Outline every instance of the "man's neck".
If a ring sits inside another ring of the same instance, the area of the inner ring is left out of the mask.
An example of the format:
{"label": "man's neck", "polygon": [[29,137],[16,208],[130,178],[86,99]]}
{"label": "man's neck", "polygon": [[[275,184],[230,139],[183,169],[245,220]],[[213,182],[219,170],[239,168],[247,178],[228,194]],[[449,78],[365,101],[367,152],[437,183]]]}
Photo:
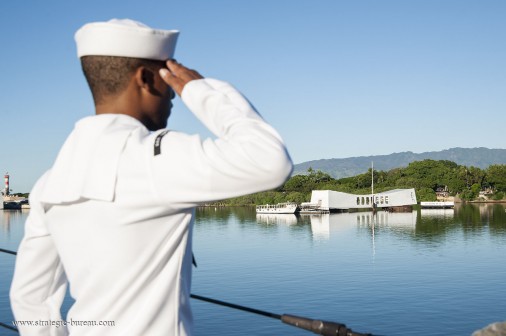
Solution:
{"label": "man's neck", "polygon": [[136,119],[141,120],[141,114],[138,105],[134,99],[130,98],[130,96],[122,94],[122,95],[112,98],[107,99],[103,102],[95,105],[95,112],[97,115],[102,114],[123,114],[128,115]]}

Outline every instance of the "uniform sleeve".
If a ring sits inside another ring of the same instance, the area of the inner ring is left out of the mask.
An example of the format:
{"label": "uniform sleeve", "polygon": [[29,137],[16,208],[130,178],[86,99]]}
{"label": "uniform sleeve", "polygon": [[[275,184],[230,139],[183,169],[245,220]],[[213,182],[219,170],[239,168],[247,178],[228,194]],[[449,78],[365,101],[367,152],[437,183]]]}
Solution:
{"label": "uniform sleeve", "polygon": [[39,181],[30,195],[30,213],[25,224],[25,234],[18,250],[14,275],[10,291],[11,306],[20,331],[22,335],[64,335],[66,327],[50,325],[51,321],[61,322],[60,308],[66,292],[66,278],[60,261],[51,237],[44,223],[44,212],[37,198]]}
{"label": "uniform sleeve", "polygon": [[161,201],[189,205],[228,198],[276,188],[283,183],[291,173],[293,165],[286,148],[279,134],[269,125],[262,118],[251,105],[237,90],[227,83],[211,79],[202,79],[189,82],[185,87],[182,94],[182,100],[203,124],[216,135],[216,139],[202,139],[198,136],[192,136],[176,132],[154,134],[153,143],[158,146],[153,155],[152,162],[153,184]]}

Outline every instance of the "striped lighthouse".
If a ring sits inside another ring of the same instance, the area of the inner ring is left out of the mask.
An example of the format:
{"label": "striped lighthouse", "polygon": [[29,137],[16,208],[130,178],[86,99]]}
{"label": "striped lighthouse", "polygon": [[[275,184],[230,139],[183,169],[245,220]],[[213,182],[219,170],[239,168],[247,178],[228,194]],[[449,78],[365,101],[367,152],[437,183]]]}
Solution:
{"label": "striped lighthouse", "polygon": [[7,196],[8,196],[10,192],[9,183],[9,176],[8,171],[4,176],[5,186],[4,195]]}

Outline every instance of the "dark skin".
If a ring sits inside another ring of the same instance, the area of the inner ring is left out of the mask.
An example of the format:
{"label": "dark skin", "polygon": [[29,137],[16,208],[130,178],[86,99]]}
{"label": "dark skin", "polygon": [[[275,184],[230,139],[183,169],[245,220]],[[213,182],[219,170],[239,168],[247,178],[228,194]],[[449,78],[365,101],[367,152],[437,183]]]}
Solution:
{"label": "dark skin", "polygon": [[127,86],[120,94],[109,97],[102,103],[95,106],[97,115],[106,113],[123,114],[128,115],[142,122],[151,132],[160,129],[167,127],[167,120],[170,115],[172,106],[171,100],[175,97],[175,93],[180,96],[186,84],[190,81],[203,78],[198,72],[185,67],[174,60],[170,60],[166,62],[167,68],[163,68],[153,69],[142,66],[136,69]]}

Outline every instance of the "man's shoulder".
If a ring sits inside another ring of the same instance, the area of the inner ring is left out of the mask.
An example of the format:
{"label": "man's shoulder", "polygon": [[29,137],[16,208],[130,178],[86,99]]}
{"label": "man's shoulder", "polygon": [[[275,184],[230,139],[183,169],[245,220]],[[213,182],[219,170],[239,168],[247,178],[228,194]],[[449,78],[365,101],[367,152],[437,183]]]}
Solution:
{"label": "man's shoulder", "polygon": [[75,125],[75,129],[88,129],[97,130],[108,128],[139,128],[147,130],[145,126],[138,120],[128,115],[124,114],[108,113],[104,113],[85,117],[77,121]]}

